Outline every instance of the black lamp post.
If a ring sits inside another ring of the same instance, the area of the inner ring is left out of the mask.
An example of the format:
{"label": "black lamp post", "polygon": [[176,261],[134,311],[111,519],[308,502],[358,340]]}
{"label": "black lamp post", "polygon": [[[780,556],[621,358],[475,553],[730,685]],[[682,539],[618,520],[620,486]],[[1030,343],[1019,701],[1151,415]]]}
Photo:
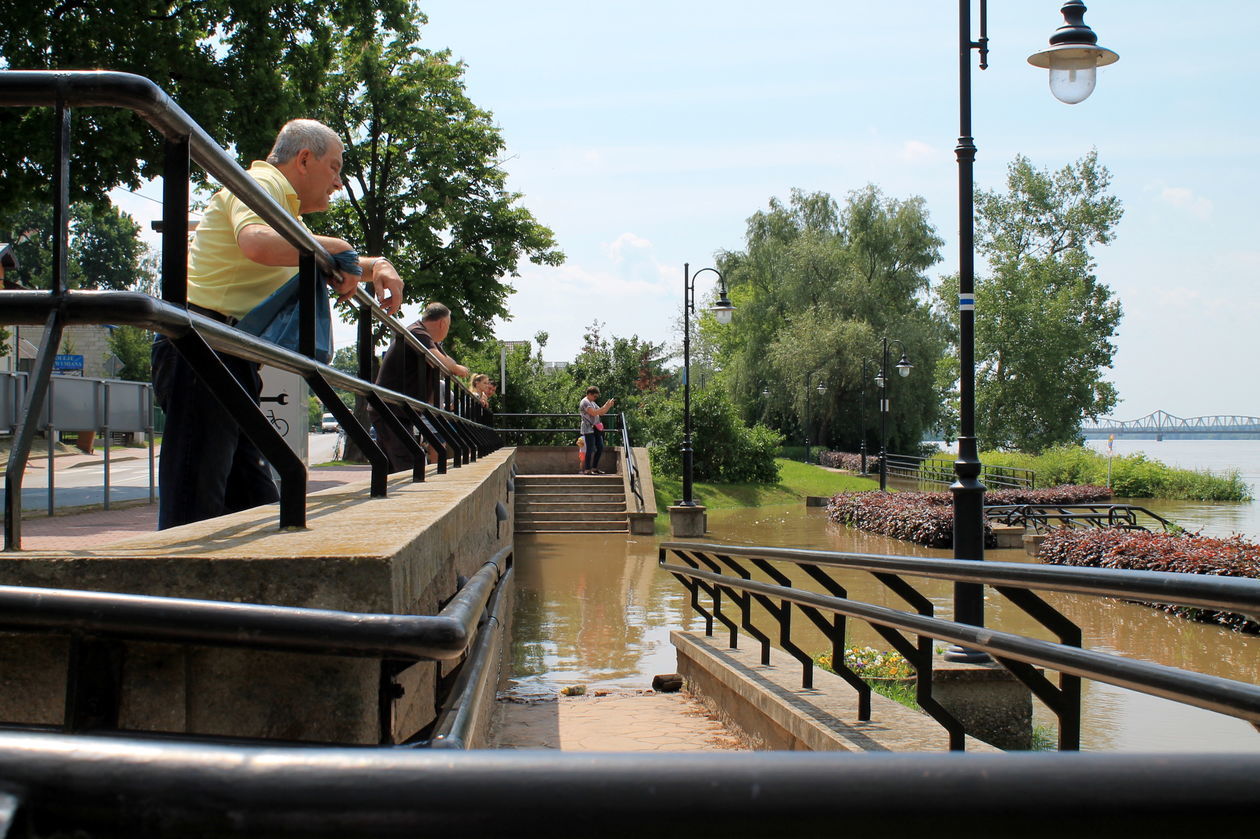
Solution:
{"label": "black lamp post", "polygon": [[[806,375],[804,426],[805,453],[804,462],[811,463],[810,454],[811,443],[810,432],[810,420],[811,386],[810,384],[812,376],[817,375],[823,371],[816,371]],[[826,393],[826,385],[824,381],[819,381],[817,388],[817,392],[821,395]]]}
{"label": "black lamp post", "polygon": [[881,417],[880,432],[880,491],[887,491],[887,425],[890,403],[888,392],[889,378],[888,372],[889,356],[889,344],[897,344],[901,349],[901,356],[895,368],[901,377],[907,377],[913,367],[908,358],[904,345],[901,341],[884,337],[882,341],[882,350],[880,370],[875,378],[875,382],[879,388],[881,397],[880,413]]}
{"label": "black lamp post", "polygon": [[700,269],[693,275],[689,273],[689,264],[684,263],[684,436],[681,449],[683,477],[683,497],[679,506],[690,507],[696,506],[693,496],[693,453],[691,435],[689,348],[689,314],[694,311],[694,288],[695,278],[707,271],[716,274],[719,284],[719,297],[712,309],[719,323],[729,323],[734,309],[728,297],[725,281],[720,272],[713,268]]}
{"label": "black lamp post", "polygon": [[[959,294],[960,430],[954,483],[950,488],[954,498],[954,558],[982,561],[984,552],[984,487],[979,480],[981,468],[975,434],[974,283],[974,189],[973,166],[977,150],[971,132],[971,50],[980,51],[980,69],[987,69],[987,0],[980,1],[980,40],[971,41],[971,0],[959,0],[960,135],[956,149],[959,185]],[[1097,68],[1119,60],[1115,52],[1096,46],[1097,36],[1082,22],[1086,6],[1079,0],[1071,0],[1060,8],[1066,22],[1050,39],[1051,48],[1028,58],[1032,65],[1049,68],[1051,89],[1056,98],[1070,104],[1082,101],[1092,92]],[[954,600],[955,621],[980,626],[984,623],[982,586],[971,583],[955,583]],[[986,654],[954,646],[944,656],[950,661],[986,661]]]}

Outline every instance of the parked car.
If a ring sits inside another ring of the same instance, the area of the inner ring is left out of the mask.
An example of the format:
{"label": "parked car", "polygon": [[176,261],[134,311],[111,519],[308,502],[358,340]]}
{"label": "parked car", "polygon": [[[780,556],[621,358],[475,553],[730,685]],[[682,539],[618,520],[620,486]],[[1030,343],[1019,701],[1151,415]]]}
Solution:
{"label": "parked car", "polygon": [[323,413],[321,420],[321,430],[325,432],[335,432],[340,430],[340,426],[332,413]]}

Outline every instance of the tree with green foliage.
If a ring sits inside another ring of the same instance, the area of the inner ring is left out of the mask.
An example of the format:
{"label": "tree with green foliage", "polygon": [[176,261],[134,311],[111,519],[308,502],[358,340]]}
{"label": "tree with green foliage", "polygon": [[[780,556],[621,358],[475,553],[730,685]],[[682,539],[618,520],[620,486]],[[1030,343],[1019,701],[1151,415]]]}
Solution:
{"label": "tree with green foliage", "polygon": [[1113,361],[1115,335],[1123,311],[1109,288],[1096,278],[1091,246],[1110,243],[1123,212],[1120,200],[1106,192],[1112,176],[1094,151],[1055,172],[1036,168],[1021,155],[1009,165],[1005,192],[980,192],[977,196],[977,246],[991,270],[976,280],[976,430],[982,446],[1035,452],[1079,440],[1081,419],[1102,416],[1116,404],[1116,389],[1102,377]]}
{"label": "tree with green foliage", "polygon": [[[567,370],[579,393],[584,393],[586,387],[593,386],[600,388],[603,399],[614,397],[618,400],[615,410],[619,412],[632,411],[644,396],[653,392],[669,380],[670,376],[664,367],[665,355],[664,345],[641,340],[637,335],[626,338],[614,336],[610,339],[602,336],[603,324],[595,320],[585,331],[583,348]],[[576,402],[572,409],[576,412]]]}
{"label": "tree with green foliage", "polygon": [[405,299],[409,302],[441,301],[454,310],[451,345],[490,339],[493,319],[511,317],[505,303],[513,288],[503,278],[515,275],[523,257],[537,264],[559,265],[564,259],[549,228],[541,225],[506,186],[506,173],[499,166],[505,143],[490,114],[474,105],[465,92],[462,62],[453,60],[449,51],[432,52],[404,39],[390,39],[382,32],[350,33],[334,40],[334,63],[316,113],[345,140],[344,170],[345,194],[320,220],[324,230],[358,244],[364,252],[387,255],[405,279]]}
{"label": "tree with green foliage", "polygon": [[[731,325],[719,325],[702,316],[700,332],[716,344],[715,361],[746,421],[761,419],[793,438],[801,437],[808,397],[812,440],[855,450],[863,436],[874,444],[879,426],[878,397],[871,381],[862,381],[863,360],[879,361],[880,339],[885,336],[903,341],[915,366],[913,376],[893,382],[890,445],[895,449],[916,448],[924,430],[935,424],[940,394],[934,370],[946,347],[946,323],[931,311],[927,270],[938,262],[941,240],[931,224],[922,198],[892,199],[872,186],[848,194],[842,206],[828,195],[794,190],[786,203],[771,198],[769,209],[755,213],[748,221],[745,250],[720,253],[718,263],[737,309]],[[811,383],[826,382],[827,393],[804,392],[807,375]]]}
{"label": "tree with green foliage", "polygon": [[[235,148],[244,161],[265,157],[279,128],[290,118],[311,115],[334,60],[334,41],[345,33],[365,39],[384,29],[388,37],[414,43],[424,20],[414,0],[344,0],[334,3],[314,3],[303,0],[150,0],[122,3],[101,0],[0,0],[0,67],[7,69],[104,69],[134,73],[152,79],[222,146]],[[76,111],[72,132],[72,200],[104,205],[107,191],[120,184],[136,189],[145,179],[161,175],[162,138],[139,118],[120,108],[86,108]],[[49,194],[54,138],[51,112],[0,108],[0,176],[6,187],[0,194],[0,211],[14,203]]]}
{"label": "tree with green foliage", "polygon": [[[131,216],[110,205],[98,206],[85,202],[72,204],[69,218],[68,287],[108,290],[150,289],[156,281],[156,270],[149,247],[139,238],[140,226]],[[12,242],[21,267],[7,273],[7,279],[15,280],[26,287],[43,289],[50,287],[52,278],[54,234],[52,208],[46,204],[31,201],[12,206],[0,219],[0,236],[8,236],[4,241]]]}
{"label": "tree with green foliage", "polygon": [[[760,424],[750,427],[744,424],[737,409],[721,386],[691,389],[693,451],[693,478],[697,481],[729,483],[775,483],[778,479],[778,468],[774,457],[783,438],[778,433]],[[653,471],[668,475],[682,475],[681,450],[684,425],[684,401],[682,392],[658,391],[643,400],[636,416],[648,441]]]}

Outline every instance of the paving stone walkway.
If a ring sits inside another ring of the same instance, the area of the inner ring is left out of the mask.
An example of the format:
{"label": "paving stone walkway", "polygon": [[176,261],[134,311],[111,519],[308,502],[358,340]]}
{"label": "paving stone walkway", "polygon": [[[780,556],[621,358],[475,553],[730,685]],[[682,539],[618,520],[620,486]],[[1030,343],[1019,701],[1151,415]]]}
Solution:
{"label": "paving stone walkway", "polygon": [[702,705],[687,694],[643,691],[537,700],[500,698],[491,747],[503,749],[554,749],[568,751],[607,751],[626,752],[649,751],[741,751],[746,749],[737,736],[708,714]]}

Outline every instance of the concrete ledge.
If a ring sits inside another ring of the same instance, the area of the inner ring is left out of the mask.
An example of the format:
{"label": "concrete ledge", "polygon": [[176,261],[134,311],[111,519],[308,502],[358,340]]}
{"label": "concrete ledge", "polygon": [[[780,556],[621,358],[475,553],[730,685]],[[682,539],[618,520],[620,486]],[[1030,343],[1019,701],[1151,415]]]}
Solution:
{"label": "concrete ledge", "polygon": [[671,534],[672,538],[688,538],[703,537],[707,530],[707,522],[706,507],[699,505],[690,506],[676,505],[667,507],[669,515]]}
{"label": "concrete ledge", "polygon": [[[934,720],[873,692],[871,721],[858,721],[856,692],[838,676],[815,668],[813,689],[801,688],[801,664],[783,652],[771,647],[771,665],[760,665],[759,645],[747,638],[748,649],[732,650],[723,641],[696,633],[674,631],[670,639],[678,651],[678,671],[686,678],[688,688],[728,724],[740,729],[757,748],[772,750],[834,750],[860,752],[883,751],[914,752],[948,750],[948,735]],[[993,753],[1001,750],[968,736],[966,750]]]}
{"label": "concrete ledge", "polygon": [[996,547],[1002,549],[1022,547],[1025,529],[1021,526],[1009,525],[993,525],[992,530],[996,539]]}
{"label": "concrete ledge", "polygon": [[[387,498],[370,498],[365,483],[325,490],[308,497],[308,528],[279,530],[277,504],[115,543],[100,551],[25,552],[0,555],[0,584],[91,590],[330,609],[364,613],[436,614],[458,588],[457,578],[471,576],[491,554],[511,543],[513,527],[507,481],[515,449],[502,449],[466,466],[412,484],[409,471],[391,477]],[[378,743],[382,725],[378,697],[379,661],[224,649],[127,644],[121,725],[139,730],[352,743]],[[61,720],[65,680],[65,643],[60,638],[0,635],[0,721],[56,724]],[[385,724],[398,739],[412,734],[434,718],[435,664],[422,662],[407,669],[396,679],[403,689]],[[502,501],[509,511],[508,521],[497,522],[495,506]]]}

